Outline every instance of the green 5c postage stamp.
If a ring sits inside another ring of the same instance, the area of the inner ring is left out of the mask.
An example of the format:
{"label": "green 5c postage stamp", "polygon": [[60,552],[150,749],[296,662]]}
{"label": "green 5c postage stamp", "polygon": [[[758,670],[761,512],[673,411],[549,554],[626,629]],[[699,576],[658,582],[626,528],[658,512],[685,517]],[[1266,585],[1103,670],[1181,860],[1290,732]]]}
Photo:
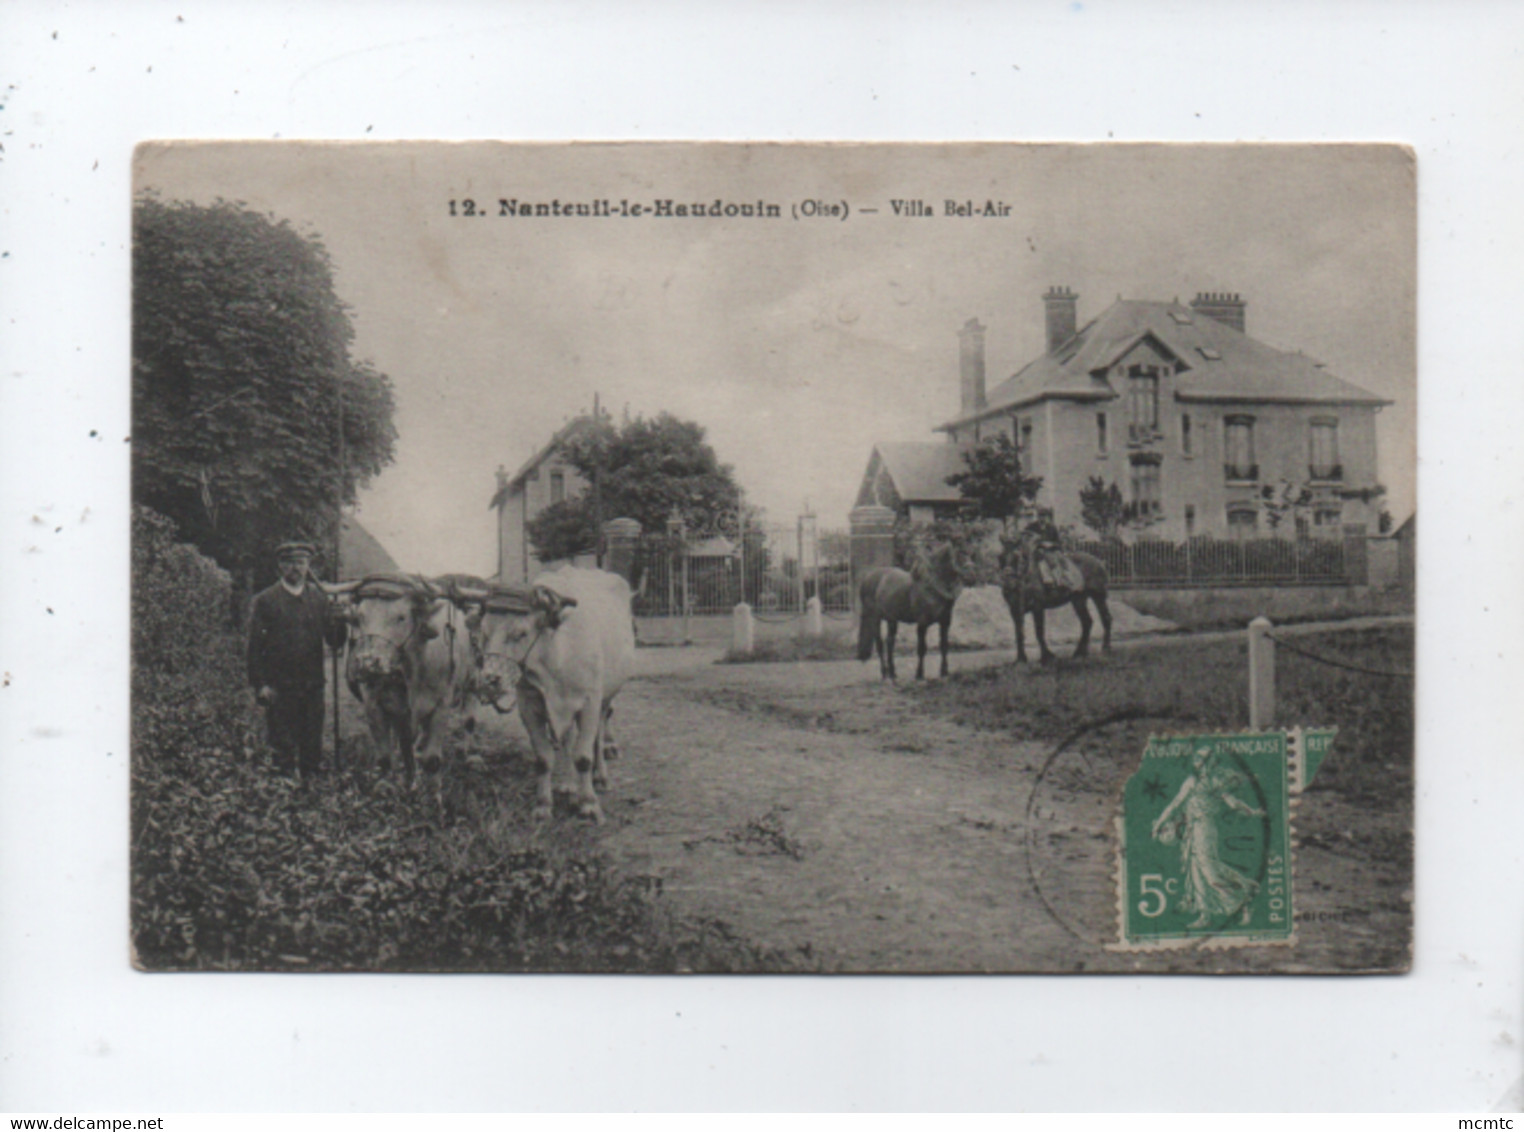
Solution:
{"label": "green 5c postage stamp", "polygon": [[1293,942],[1290,778],[1292,745],[1284,731],[1255,733],[1160,737],[1150,739],[1138,771],[1126,782],[1119,820],[1118,888],[1120,940],[1116,947],[1123,950]]}

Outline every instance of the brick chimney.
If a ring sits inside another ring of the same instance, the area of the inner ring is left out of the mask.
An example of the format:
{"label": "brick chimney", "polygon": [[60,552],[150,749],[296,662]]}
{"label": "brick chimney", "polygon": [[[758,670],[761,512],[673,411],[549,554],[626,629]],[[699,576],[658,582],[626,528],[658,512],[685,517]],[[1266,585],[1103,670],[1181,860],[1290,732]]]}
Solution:
{"label": "brick chimney", "polygon": [[976,318],[969,320],[958,333],[960,349],[959,355],[960,373],[960,415],[969,415],[986,407],[986,381],[984,337],[985,329]]}
{"label": "brick chimney", "polygon": [[1052,286],[1043,297],[1045,307],[1047,352],[1055,353],[1074,336],[1077,330],[1077,297],[1068,287]]}
{"label": "brick chimney", "polygon": [[1216,292],[1198,293],[1190,305],[1193,310],[1232,328],[1241,333],[1245,333],[1245,313],[1246,303],[1238,293]]}

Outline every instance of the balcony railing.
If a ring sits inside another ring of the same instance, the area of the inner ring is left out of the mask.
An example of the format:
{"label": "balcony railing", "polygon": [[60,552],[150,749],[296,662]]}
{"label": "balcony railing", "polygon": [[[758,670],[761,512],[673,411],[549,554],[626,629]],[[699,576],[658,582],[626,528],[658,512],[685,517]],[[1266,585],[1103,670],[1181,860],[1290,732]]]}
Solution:
{"label": "balcony railing", "polygon": [[1257,482],[1259,478],[1259,467],[1257,463],[1242,465],[1228,463],[1224,465],[1225,478],[1231,482]]}
{"label": "balcony railing", "polygon": [[1314,481],[1342,481],[1344,477],[1342,464],[1335,463],[1331,464],[1309,464],[1309,478]]}

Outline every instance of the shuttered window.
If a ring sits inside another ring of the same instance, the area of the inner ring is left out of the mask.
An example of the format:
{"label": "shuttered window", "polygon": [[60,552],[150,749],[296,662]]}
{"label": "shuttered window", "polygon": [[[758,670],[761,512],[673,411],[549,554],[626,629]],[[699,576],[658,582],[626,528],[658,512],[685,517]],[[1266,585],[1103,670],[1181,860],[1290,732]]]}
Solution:
{"label": "shuttered window", "polygon": [[1224,431],[1225,475],[1228,480],[1257,480],[1258,472],[1254,450],[1254,418],[1247,416],[1231,416],[1226,418]]}
{"label": "shuttered window", "polygon": [[1141,455],[1133,458],[1131,465],[1131,498],[1138,518],[1151,518],[1162,513],[1162,501],[1160,463],[1158,459]]}
{"label": "shuttered window", "polygon": [[1338,437],[1338,422],[1336,418],[1314,418],[1309,426],[1310,478],[1320,480],[1334,480],[1342,478],[1342,469],[1340,463]]}

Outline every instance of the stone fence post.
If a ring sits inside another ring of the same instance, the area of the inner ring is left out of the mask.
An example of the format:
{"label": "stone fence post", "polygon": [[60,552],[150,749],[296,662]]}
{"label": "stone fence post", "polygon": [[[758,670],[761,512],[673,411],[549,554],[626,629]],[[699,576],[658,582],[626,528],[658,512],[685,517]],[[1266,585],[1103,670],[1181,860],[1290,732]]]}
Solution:
{"label": "stone fence post", "polygon": [[1249,726],[1252,731],[1268,730],[1273,724],[1275,716],[1275,650],[1274,641],[1270,634],[1272,623],[1262,616],[1254,619],[1248,627],[1249,687]]}
{"label": "stone fence post", "polygon": [[1365,524],[1344,524],[1343,531],[1345,578],[1346,584],[1362,586],[1369,583],[1368,553]]}
{"label": "stone fence post", "polygon": [[805,634],[810,637],[817,638],[824,636],[823,606],[820,598],[818,594],[812,596],[805,602]]}
{"label": "stone fence post", "polygon": [[753,651],[755,643],[755,629],[751,606],[744,601],[733,607],[731,651],[737,655],[747,655]]}

